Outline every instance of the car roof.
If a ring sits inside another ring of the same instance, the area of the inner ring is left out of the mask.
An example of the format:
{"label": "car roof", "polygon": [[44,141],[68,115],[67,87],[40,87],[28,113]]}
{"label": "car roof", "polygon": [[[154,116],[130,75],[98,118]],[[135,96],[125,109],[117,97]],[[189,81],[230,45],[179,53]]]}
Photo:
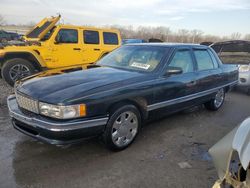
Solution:
{"label": "car roof", "polygon": [[208,46],[198,44],[186,43],[134,43],[132,44],[125,44],[128,46],[151,46],[166,47],[193,47],[198,48],[196,47],[201,48],[208,48]]}

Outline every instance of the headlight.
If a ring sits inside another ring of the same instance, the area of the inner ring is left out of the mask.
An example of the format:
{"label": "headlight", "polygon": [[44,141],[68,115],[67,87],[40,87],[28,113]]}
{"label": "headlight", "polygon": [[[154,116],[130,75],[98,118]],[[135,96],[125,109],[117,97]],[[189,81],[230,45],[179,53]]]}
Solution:
{"label": "headlight", "polygon": [[248,65],[240,65],[239,67],[239,71],[242,72],[246,72],[250,71],[250,66]]}
{"label": "headlight", "polygon": [[85,104],[66,106],[54,105],[40,102],[39,104],[39,108],[40,114],[50,117],[60,119],[70,119],[75,118],[82,117],[86,116],[86,106]]}

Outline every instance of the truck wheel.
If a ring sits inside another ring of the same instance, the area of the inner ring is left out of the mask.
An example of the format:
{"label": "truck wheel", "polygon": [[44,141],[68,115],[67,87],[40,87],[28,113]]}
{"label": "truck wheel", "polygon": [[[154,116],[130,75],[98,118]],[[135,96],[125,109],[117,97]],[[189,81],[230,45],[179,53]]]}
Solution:
{"label": "truck wheel", "polygon": [[2,77],[9,85],[14,86],[15,81],[19,80],[35,73],[35,69],[31,63],[27,60],[20,58],[13,58],[15,59],[11,59],[5,62],[2,68]]}
{"label": "truck wheel", "polygon": [[128,147],[135,139],[139,132],[141,124],[141,118],[140,114],[138,110],[135,106],[131,105],[126,105],[119,108],[112,113],[107,125],[104,133],[103,134],[103,138],[106,145],[109,149],[117,151],[122,150]]}
{"label": "truck wheel", "polygon": [[204,104],[207,109],[210,110],[215,111],[219,109],[223,104],[225,99],[225,91],[222,87],[216,94],[214,99],[213,99],[209,101]]}

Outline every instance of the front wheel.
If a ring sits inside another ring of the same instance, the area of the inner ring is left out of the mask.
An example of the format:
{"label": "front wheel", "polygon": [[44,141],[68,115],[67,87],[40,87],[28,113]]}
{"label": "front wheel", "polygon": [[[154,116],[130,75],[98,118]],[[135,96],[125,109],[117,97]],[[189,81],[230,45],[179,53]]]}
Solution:
{"label": "front wheel", "polygon": [[35,69],[31,63],[27,60],[20,58],[13,58],[15,59],[11,59],[5,62],[2,68],[2,77],[9,85],[14,86],[15,81],[19,80],[23,78],[31,75],[35,73]]}
{"label": "front wheel", "polygon": [[207,109],[210,110],[215,111],[219,109],[223,104],[225,99],[225,90],[222,88],[220,89],[219,90],[216,94],[214,99],[213,97],[213,99],[209,101],[204,104]]}
{"label": "front wheel", "polygon": [[140,129],[141,123],[141,118],[140,114],[138,110],[135,106],[131,105],[126,105],[116,109],[111,115],[104,133],[103,136],[104,141],[106,145],[109,149],[118,151],[127,148],[135,139]]}

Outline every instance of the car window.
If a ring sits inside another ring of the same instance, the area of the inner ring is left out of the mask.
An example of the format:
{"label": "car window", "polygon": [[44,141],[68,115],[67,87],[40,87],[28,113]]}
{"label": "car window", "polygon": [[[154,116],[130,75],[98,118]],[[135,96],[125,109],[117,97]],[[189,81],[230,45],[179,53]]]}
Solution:
{"label": "car window", "polygon": [[71,29],[62,29],[58,32],[57,37],[57,41],[59,41],[61,43],[78,43],[78,34],[77,30]]}
{"label": "car window", "polygon": [[166,52],[166,48],[154,47],[150,47],[150,48],[146,47],[136,46],[123,46],[112,52],[107,55],[96,63],[102,66],[108,66],[118,68],[143,72],[150,72],[156,69],[156,67],[160,64],[161,60]]}
{"label": "car window", "polygon": [[191,55],[190,50],[180,50],[182,51],[177,51],[174,56],[169,65],[169,66],[174,67],[181,68],[184,74],[185,73],[192,72],[194,71],[194,67]]}
{"label": "car window", "polygon": [[214,53],[210,50],[208,51],[211,57],[214,64],[214,67],[217,68],[219,67],[217,59],[215,57]]}
{"label": "car window", "polygon": [[87,44],[99,44],[99,32],[97,31],[85,30],[84,33],[84,43]]}
{"label": "car window", "polygon": [[118,43],[118,37],[116,33],[107,32],[103,32],[104,44],[106,44],[117,45]]}
{"label": "car window", "polygon": [[194,50],[194,54],[197,62],[198,70],[205,70],[214,69],[214,64],[212,60],[210,55],[207,50]]}

